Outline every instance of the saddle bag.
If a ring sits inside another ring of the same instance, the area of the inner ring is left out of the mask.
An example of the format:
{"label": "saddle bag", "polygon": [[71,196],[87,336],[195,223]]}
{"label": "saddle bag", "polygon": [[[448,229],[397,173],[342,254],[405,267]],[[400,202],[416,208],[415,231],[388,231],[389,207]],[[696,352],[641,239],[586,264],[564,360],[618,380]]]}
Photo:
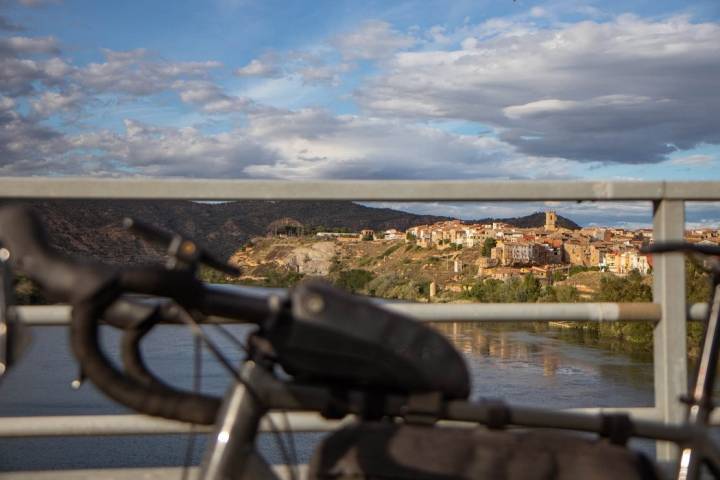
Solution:
{"label": "saddle bag", "polygon": [[448,480],[452,479],[535,480],[568,480],[572,479],[597,480],[652,480],[660,478],[652,463],[641,453],[601,440],[579,435],[544,431],[493,431],[482,428],[451,428],[389,423],[362,423],[339,430],[326,437],[316,450],[310,464],[308,478],[316,480]]}

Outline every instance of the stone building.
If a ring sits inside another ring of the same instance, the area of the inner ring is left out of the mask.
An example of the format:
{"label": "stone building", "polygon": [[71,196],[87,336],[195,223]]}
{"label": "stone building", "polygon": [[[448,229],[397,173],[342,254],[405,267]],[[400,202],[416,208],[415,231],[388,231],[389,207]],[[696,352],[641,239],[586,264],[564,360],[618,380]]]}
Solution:
{"label": "stone building", "polygon": [[555,211],[546,211],[545,214],[545,231],[557,231],[557,215]]}

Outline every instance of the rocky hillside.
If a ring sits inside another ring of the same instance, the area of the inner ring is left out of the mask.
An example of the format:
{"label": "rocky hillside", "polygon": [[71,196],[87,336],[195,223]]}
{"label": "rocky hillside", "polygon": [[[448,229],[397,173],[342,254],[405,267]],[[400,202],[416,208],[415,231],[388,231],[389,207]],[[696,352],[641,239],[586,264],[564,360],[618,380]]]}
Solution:
{"label": "rocky hillside", "polygon": [[280,218],[291,217],[303,223],[307,229],[330,229],[345,228],[355,232],[365,228],[380,230],[391,228],[406,229],[413,225],[448,220],[447,217],[413,214],[387,209],[372,208],[346,201],[315,202],[311,201],[250,201],[219,203],[202,203],[186,201],[136,201],[118,200],[98,201],[65,200],[28,202],[44,221],[54,244],[63,251],[72,255],[97,258],[112,262],[159,261],[163,253],[154,246],[138,239],[126,232],[121,225],[122,219],[127,216],[143,220],[165,229],[179,232],[196,240],[220,257],[227,258],[252,237],[265,235],[269,223]]}
{"label": "rocky hillside", "polygon": [[[140,219],[165,229],[179,232],[194,239],[221,258],[228,258],[252,237],[265,235],[269,223],[281,218],[290,217],[302,223],[306,229],[335,229],[344,228],[354,232],[366,228],[377,230],[396,228],[403,230],[415,225],[432,223],[451,219],[447,217],[413,214],[385,208],[373,208],[346,201],[244,201],[221,203],[202,203],[186,201],[63,200],[29,202],[33,209],[38,212],[47,226],[53,243],[64,252],[79,256],[97,258],[116,263],[161,260],[163,251],[132,236],[121,227],[122,218],[127,216]],[[519,226],[539,226],[544,224],[544,214],[539,213],[526,217],[497,220]],[[559,216],[559,224],[579,228],[574,223]]]}

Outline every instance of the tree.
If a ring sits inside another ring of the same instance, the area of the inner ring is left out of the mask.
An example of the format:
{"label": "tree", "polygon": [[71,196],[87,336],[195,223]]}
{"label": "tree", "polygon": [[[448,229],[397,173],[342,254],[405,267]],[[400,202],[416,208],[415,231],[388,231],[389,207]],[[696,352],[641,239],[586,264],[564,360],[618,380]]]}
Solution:
{"label": "tree", "polygon": [[686,284],[687,300],[689,304],[709,301],[708,300],[710,293],[710,287],[709,274],[705,271],[694,261],[686,260],[685,262],[686,278]]}
{"label": "tree", "polygon": [[352,270],[341,271],[335,283],[339,287],[344,289],[352,293],[355,293],[363,289],[375,276],[369,271],[361,269],[350,269]]}
{"label": "tree", "polygon": [[595,296],[595,300],[601,302],[647,302],[652,301],[652,291],[651,286],[644,282],[643,278],[637,270],[633,270],[625,277],[608,276],[601,278],[600,287]]}
{"label": "tree", "polygon": [[590,268],[580,265],[572,265],[569,270],[569,271],[568,275],[571,276],[575,275],[579,273],[588,271],[589,269]]}
{"label": "tree", "polygon": [[516,277],[509,279],[506,284],[507,288],[506,301],[511,302],[517,302],[522,303],[535,302],[539,299],[542,292],[542,288],[539,281],[531,274],[529,274],[520,279]]}
{"label": "tree", "polygon": [[495,239],[493,238],[486,238],[483,244],[481,254],[486,257],[489,257],[491,254],[491,250],[496,247],[497,243]]}

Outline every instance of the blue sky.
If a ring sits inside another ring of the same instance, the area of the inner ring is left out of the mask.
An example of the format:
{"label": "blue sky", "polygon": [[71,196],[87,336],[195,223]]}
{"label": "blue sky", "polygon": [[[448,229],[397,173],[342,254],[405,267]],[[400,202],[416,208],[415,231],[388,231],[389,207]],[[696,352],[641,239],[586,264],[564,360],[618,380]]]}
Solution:
{"label": "blue sky", "polygon": [[[440,1],[292,2],[243,0],[112,2],[56,0],[0,0],[0,175],[176,176],[218,178],[306,178],[720,180],[720,9],[717,0],[699,1]],[[590,222],[642,224],[649,219],[649,207],[633,216],[634,208],[601,209],[596,213],[561,204],[560,212]],[[468,218],[486,216],[488,205],[408,205],[414,211],[450,212]],[[688,222],[718,223],[717,205],[705,204],[688,207]],[[540,205],[496,205],[495,211],[522,214],[545,207]]]}

